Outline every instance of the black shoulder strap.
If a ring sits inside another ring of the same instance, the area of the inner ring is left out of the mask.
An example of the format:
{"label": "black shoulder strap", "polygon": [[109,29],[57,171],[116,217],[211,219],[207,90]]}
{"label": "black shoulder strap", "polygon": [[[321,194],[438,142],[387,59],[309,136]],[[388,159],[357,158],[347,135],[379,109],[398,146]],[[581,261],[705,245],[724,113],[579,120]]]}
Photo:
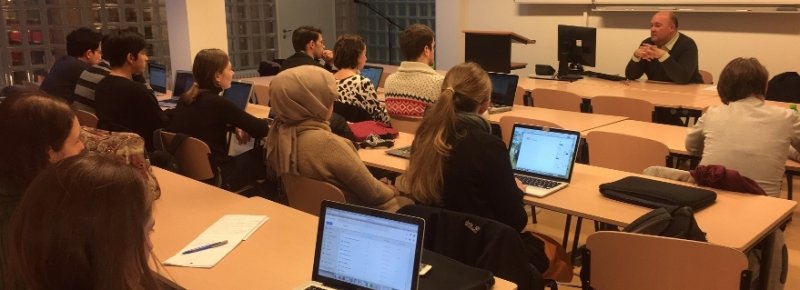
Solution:
{"label": "black shoulder strap", "polygon": [[177,151],[180,146],[185,140],[189,138],[189,136],[185,134],[181,133],[176,133],[176,135],[170,143],[168,147],[166,149],[169,154],[174,155]]}

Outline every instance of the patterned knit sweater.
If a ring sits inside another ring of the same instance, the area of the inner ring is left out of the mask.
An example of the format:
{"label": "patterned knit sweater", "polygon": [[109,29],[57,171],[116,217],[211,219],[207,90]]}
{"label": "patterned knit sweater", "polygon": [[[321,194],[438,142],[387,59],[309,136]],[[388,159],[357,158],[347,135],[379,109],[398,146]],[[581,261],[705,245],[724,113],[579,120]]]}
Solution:
{"label": "patterned knit sweater", "polygon": [[422,63],[410,61],[403,61],[396,72],[387,77],[384,88],[385,90],[385,101],[388,112],[393,116],[422,117],[427,106],[434,104],[438,99],[441,92],[441,88],[444,77],[428,65]]}

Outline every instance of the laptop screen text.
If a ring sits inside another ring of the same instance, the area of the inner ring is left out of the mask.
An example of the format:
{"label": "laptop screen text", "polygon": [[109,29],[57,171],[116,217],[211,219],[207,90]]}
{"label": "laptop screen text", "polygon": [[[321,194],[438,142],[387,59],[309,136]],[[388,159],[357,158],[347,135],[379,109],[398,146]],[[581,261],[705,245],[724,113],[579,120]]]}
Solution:
{"label": "laptop screen text", "polygon": [[319,267],[316,271],[318,275],[366,288],[373,289],[411,289],[415,275],[414,268],[418,228],[417,225],[332,208],[328,208],[325,213],[325,222],[322,235],[322,242],[319,249]]}

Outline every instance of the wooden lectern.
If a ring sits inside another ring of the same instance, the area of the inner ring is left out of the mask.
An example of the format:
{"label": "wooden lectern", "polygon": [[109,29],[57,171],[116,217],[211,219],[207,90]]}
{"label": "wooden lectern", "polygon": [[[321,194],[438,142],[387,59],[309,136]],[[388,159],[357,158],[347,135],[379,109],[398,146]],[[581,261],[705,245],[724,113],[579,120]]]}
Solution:
{"label": "wooden lectern", "polygon": [[534,44],[536,40],[532,40],[512,32],[494,31],[483,31],[465,30],[465,61],[472,61],[478,63],[487,71],[508,73],[512,70],[525,68],[528,63],[516,63],[511,61],[511,45],[513,42],[525,44]]}

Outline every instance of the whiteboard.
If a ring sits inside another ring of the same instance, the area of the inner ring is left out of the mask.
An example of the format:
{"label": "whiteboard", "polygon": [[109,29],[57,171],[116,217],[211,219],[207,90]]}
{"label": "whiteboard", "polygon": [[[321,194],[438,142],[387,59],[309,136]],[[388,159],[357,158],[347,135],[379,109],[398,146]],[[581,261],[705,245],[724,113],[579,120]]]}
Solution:
{"label": "whiteboard", "polygon": [[638,4],[661,5],[690,4],[702,5],[703,4],[726,5],[759,5],[782,4],[800,4],[800,0],[764,0],[760,1],[748,0],[697,0],[693,1],[685,0],[660,0],[656,1],[638,0],[594,0],[594,4]]}

